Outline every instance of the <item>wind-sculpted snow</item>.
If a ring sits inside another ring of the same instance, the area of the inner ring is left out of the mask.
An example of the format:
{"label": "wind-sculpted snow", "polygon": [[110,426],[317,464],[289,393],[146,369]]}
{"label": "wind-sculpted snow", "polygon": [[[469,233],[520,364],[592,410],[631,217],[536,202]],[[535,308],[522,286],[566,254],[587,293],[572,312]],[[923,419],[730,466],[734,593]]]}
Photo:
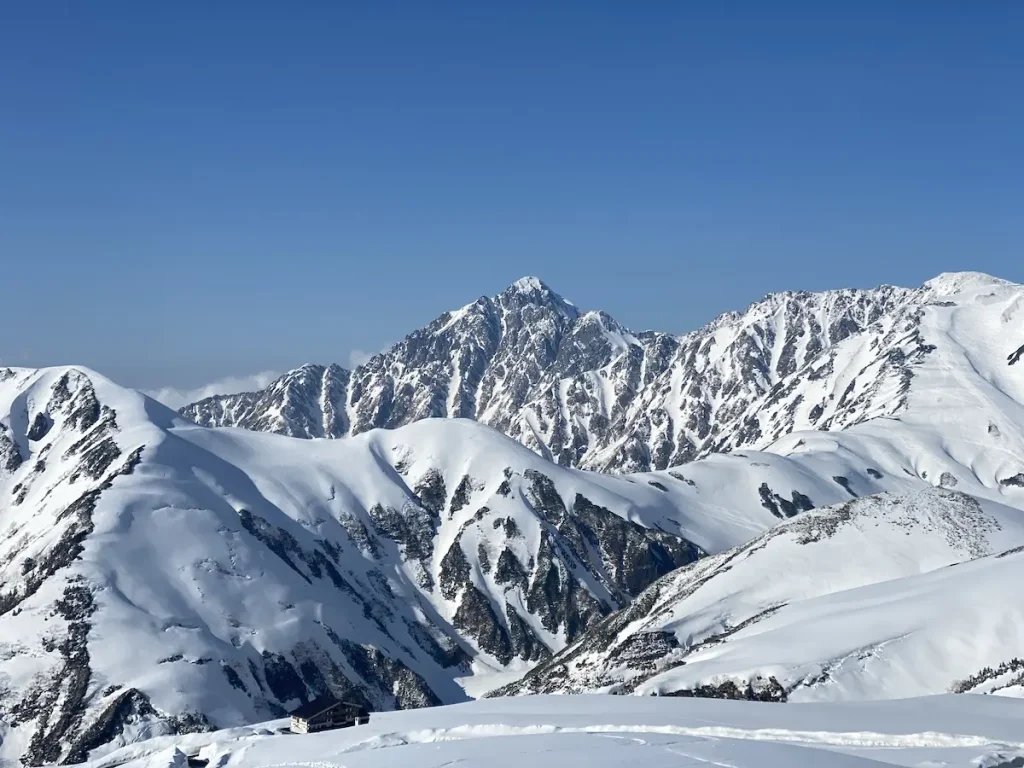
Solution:
{"label": "wind-sculpted snow", "polygon": [[935,489],[901,495],[883,494],[808,513],[773,528],[746,545],[700,561],[657,581],[628,608],[592,628],[579,641],[495,695],[534,692],[606,692],[786,701],[900,697],[976,689],[1024,694],[1018,650],[1024,640],[1024,608],[1014,594],[1024,570],[1024,515],[1019,510],[984,503],[958,492]]}
{"label": "wind-sculpted snow", "polygon": [[[302,437],[338,437],[439,416],[472,418],[492,426],[561,465],[616,472],[663,469],[729,449],[762,448],[791,432],[810,429],[836,431],[875,419],[903,414],[957,387],[983,395],[995,383],[990,372],[1016,360],[1005,339],[1019,327],[1022,287],[972,272],[940,276],[917,290],[884,286],[876,289],[774,294],[740,312],[723,315],[698,331],[681,336],[652,332],[632,333],[603,312],[581,312],[534,278],[521,280],[502,293],[446,314],[351,372],[335,366],[310,365],[288,373],[263,392],[211,398],[183,408],[182,413],[201,424],[235,426]],[[1018,376],[1013,386],[999,389],[1016,411],[1024,401]],[[979,417],[1005,423],[1005,405],[994,401]],[[948,375],[921,379],[923,369]]]}
{"label": "wind-sculpted snow", "polygon": [[1000,697],[945,696],[899,701],[783,707],[745,702],[625,697],[539,696],[513,699],[481,701],[449,707],[372,715],[369,725],[301,737],[281,734],[282,721],[208,734],[152,739],[119,749],[97,751],[89,768],[159,768],[184,766],[189,758],[231,768],[263,767],[372,768],[400,765],[440,768],[457,765],[511,768],[527,764],[541,768],[598,768],[641,765],[659,768],[730,766],[734,768],[866,768],[897,765],[1003,767],[1018,766],[1024,754],[1019,725],[1024,702]]}

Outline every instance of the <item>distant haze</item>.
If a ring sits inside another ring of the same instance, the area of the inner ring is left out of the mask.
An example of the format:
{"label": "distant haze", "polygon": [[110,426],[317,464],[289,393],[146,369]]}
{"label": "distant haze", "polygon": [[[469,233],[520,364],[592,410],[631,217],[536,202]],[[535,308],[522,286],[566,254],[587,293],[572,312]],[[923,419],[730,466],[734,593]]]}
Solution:
{"label": "distant haze", "polygon": [[266,371],[249,376],[229,377],[211,382],[203,386],[192,389],[179,389],[168,387],[145,391],[147,394],[168,406],[175,409],[214,395],[232,394],[263,389],[276,379],[281,374],[273,371]]}

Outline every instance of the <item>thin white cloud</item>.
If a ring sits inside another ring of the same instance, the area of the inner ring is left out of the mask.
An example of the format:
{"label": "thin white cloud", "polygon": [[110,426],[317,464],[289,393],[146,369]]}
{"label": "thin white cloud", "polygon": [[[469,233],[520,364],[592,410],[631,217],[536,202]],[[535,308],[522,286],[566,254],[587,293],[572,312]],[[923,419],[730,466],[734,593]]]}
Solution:
{"label": "thin white cloud", "polygon": [[348,365],[349,369],[354,369],[365,364],[370,360],[377,355],[387,351],[391,348],[391,344],[379,350],[370,352],[359,349],[354,349],[349,352],[348,361]]}
{"label": "thin white cloud", "polygon": [[350,369],[353,369],[368,362],[376,353],[372,352],[368,352],[358,349],[354,349],[350,351],[348,358],[348,365]]}
{"label": "thin white cloud", "polygon": [[252,375],[228,377],[194,389],[183,389],[168,387],[152,390],[144,390],[145,394],[174,409],[178,409],[183,406],[211,396],[232,394],[263,389],[279,377],[280,373],[273,371],[263,371]]}

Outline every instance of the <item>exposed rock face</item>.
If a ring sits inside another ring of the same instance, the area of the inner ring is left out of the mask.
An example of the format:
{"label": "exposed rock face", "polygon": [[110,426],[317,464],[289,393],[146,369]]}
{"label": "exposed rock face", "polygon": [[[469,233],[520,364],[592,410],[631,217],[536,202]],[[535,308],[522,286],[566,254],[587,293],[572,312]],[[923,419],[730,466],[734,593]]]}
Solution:
{"label": "exposed rock face", "polygon": [[1024,471],[1015,475],[1001,479],[1000,484],[1004,486],[1011,486],[1024,488]]}
{"label": "exposed rock face", "polygon": [[23,461],[19,448],[10,436],[6,431],[0,431],[0,470],[10,474],[17,470],[22,465]]}
{"label": "exposed rock face", "polygon": [[1019,362],[1024,355],[1024,345],[1023,345],[1007,357],[1008,365],[1012,366]]}
{"label": "exposed rock face", "polygon": [[[656,578],[703,555],[698,548],[678,536],[651,530],[625,520],[577,493],[571,511],[550,477],[532,468],[520,475],[514,473],[502,481],[511,496],[518,491],[533,516],[529,523],[539,527],[540,543],[524,562],[521,557],[524,541],[517,522],[483,506],[460,527],[458,535],[441,560],[439,587],[444,598],[459,602],[454,618],[456,628],[504,665],[516,658],[531,662],[547,656],[564,641],[571,641],[595,621],[625,604]],[[475,551],[480,574],[475,583],[469,553]],[[542,630],[561,641],[546,643],[537,633]],[[480,582],[491,585],[488,598],[477,586]],[[530,622],[540,624],[535,631]]]}
{"label": "exposed rock face", "polygon": [[[561,465],[608,471],[645,471],[678,465],[712,453],[742,447],[759,447],[797,428],[838,430],[869,418],[897,413],[903,406],[914,368],[931,350],[917,331],[921,313],[942,286],[774,294],[740,312],[725,314],[698,331],[680,337],[652,332],[632,333],[603,312],[581,312],[535,278],[524,278],[496,297],[482,299],[442,316],[352,372],[333,366],[308,365],[289,373],[261,392],[210,398],[182,408],[181,413],[201,424],[235,426],[302,437],[338,437],[440,416],[476,419],[496,428]],[[843,345],[864,348],[852,369],[849,355],[838,352]]]}
{"label": "exposed rock face", "polygon": [[[627,607],[594,624],[571,645],[538,665],[521,679],[488,695],[600,692],[621,694],[691,696],[784,702],[795,698],[844,698],[852,685],[872,690],[885,683],[862,662],[873,655],[907,654],[879,662],[885,669],[901,666],[914,651],[902,649],[903,638],[885,623],[892,620],[881,607],[874,628],[863,627],[863,618],[852,617],[847,626],[841,623],[842,607],[861,603],[851,597],[830,608],[824,599],[859,593],[869,606],[886,606],[897,598],[859,591],[860,587],[901,582],[928,572],[943,573],[990,555],[993,560],[1021,557],[1021,546],[1000,552],[1002,543],[1024,539],[1024,527],[1013,512],[994,518],[971,496],[941,488],[903,496],[878,495],[803,514],[775,527],[745,545],[696,562],[656,581]],[[1006,688],[1019,683],[1021,665],[1014,660],[962,678],[953,689],[967,692],[989,682]],[[802,656],[778,649],[775,632],[789,621],[810,639]],[[932,673],[936,694],[949,688],[948,674],[939,667]],[[909,586],[903,611],[911,610],[921,591]],[[954,643],[952,663],[976,671],[973,661],[964,661]],[[939,598],[933,618],[943,627],[948,625]],[[821,606],[822,622],[833,634],[813,625],[816,615],[811,606]],[[979,658],[999,651],[999,638],[990,638],[995,648],[979,648]],[[916,628],[929,648],[938,642]],[[925,625],[930,619],[917,616],[913,626]],[[920,672],[914,672],[914,685],[921,685]],[[858,638],[849,641],[840,628]]]}
{"label": "exposed rock face", "polygon": [[[773,491],[767,483],[763,483],[759,488],[762,506],[781,519],[792,517],[802,511],[808,511],[815,506],[809,497],[795,490],[791,491],[791,499],[788,500]],[[850,491],[845,477],[841,483],[837,477],[837,482],[845,488],[854,496],[857,495]]]}

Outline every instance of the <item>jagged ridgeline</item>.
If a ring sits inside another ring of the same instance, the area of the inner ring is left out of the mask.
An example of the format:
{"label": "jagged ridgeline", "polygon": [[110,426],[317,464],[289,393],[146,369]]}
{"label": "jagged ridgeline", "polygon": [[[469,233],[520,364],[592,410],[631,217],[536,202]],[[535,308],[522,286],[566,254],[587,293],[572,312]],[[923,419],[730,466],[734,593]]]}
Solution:
{"label": "jagged ridgeline", "polygon": [[[182,414],[203,425],[237,426],[299,437],[341,437],[379,427],[392,428],[430,417],[465,417],[489,424],[562,465],[607,471],[645,471],[665,468],[730,448],[759,447],[795,429],[837,429],[902,410],[914,368],[933,348],[921,335],[922,310],[965,280],[964,275],[943,276],[916,290],[887,286],[874,289],[772,294],[743,312],[726,313],[698,331],[681,336],[654,332],[632,333],[604,312],[582,312],[535,278],[524,278],[499,294],[445,314],[351,372],[338,366],[308,365],[286,374],[264,391],[209,398],[182,408]],[[968,278],[999,288],[1002,282],[981,276]]]}

